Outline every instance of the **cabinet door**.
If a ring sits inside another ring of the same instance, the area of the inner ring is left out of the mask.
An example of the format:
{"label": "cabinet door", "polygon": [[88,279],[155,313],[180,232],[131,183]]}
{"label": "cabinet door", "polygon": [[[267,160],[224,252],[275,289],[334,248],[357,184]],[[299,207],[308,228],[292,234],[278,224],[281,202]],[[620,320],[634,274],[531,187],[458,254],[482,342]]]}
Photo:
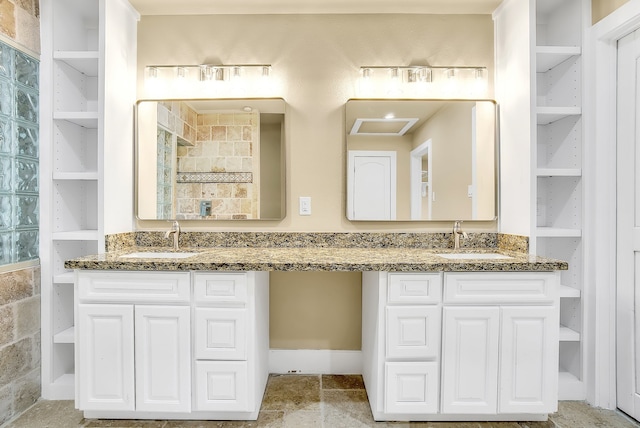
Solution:
{"label": "cabinet door", "polygon": [[195,381],[196,401],[197,411],[252,411],[249,395],[247,367],[247,362],[243,361],[196,361],[195,368],[196,372]]}
{"label": "cabinet door", "polygon": [[553,307],[507,307],[502,309],[500,386],[500,403],[499,408],[501,413],[551,413],[557,411],[558,355],[558,309]]}
{"label": "cabinet door", "polygon": [[420,358],[433,359],[437,358],[440,352],[440,334],[441,330],[440,313],[440,307],[436,306],[389,306],[387,310],[387,358]]}
{"label": "cabinet door", "polygon": [[438,407],[439,378],[438,373],[438,367],[436,362],[387,362],[385,366],[385,413],[417,414],[437,413]]}
{"label": "cabinet door", "polygon": [[442,371],[442,413],[479,414],[495,414],[497,410],[499,323],[500,312],[498,307],[446,307],[442,310],[444,315]]}
{"label": "cabinet door", "polygon": [[228,360],[246,360],[246,310],[238,308],[195,308],[195,359]]}
{"label": "cabinet door", "polygon": [[100,304],[86,305],[80,304],[78,308],[78,351],[79,358],[77,370],[79,390],[79,410],[135,410],[134,374],[134,322],[132,305],[106,305]]}
{"label": "cabinet door", "polygon": [[137,401],[136,410],[143,411],[183,412],[190,411],[191,374],[190,341],[190,307],[156,306],[135,306],[135,345],[136,393]]}

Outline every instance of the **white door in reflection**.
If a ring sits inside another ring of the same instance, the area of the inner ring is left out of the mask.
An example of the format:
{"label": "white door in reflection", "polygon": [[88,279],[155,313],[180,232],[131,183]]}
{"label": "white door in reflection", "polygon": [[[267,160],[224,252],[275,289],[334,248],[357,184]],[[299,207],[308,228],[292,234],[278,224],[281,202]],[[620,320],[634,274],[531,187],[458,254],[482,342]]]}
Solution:
{"label": "white door in reflection", "polygon": [[347,210],[350,220],[395,220],[396,216],[396,152],[390,151],[348,151],[347,183],[349,190],[347,204]]}

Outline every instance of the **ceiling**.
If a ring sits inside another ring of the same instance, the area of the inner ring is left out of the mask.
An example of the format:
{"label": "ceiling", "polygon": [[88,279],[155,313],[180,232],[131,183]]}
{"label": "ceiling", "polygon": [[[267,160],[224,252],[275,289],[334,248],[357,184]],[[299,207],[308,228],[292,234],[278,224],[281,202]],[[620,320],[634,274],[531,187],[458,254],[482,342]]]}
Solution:
{"label": "ceiling", "polygon": [[143,15],[183,15],[206,14],[331,14],[402,13],[447,14],[491,14],[502,0],[130,0],[131,4]]}

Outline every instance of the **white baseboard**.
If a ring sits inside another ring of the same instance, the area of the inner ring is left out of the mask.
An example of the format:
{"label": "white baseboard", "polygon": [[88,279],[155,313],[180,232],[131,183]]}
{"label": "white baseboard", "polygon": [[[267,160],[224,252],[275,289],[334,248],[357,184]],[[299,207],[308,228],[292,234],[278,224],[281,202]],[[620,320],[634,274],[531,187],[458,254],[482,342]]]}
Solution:
{"label": "white baseboard", "polygon": [[283,374],[287,373],[306,374],[362,374],[362,351],[328,350],[285,350],[273,349],[269,351],[269,373]]}

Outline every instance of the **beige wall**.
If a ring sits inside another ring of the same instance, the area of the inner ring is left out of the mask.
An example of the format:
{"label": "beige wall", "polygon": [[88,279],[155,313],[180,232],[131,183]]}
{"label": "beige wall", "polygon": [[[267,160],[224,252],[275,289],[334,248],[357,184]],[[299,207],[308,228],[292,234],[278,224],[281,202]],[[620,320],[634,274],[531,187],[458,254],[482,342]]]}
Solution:
{"label": "beige wall", "polygon": [[630,0],[592,0],[592,21],[594,24],[611,13],[621,6]]}
{"label": "beige wall", "polygon": [[[273,65],[273,79],[280,83],[281,93],[272,94],[287,101],[286,136],[286,196],[287,214],[283,221],[250,222],[183,222],[184,230],[247,231],[450,231],[452,222],[424,223],[349,222],[346,218],[345,182],[346,178],[344,107],[347,100],[358,96],[359,67],[366,65],[405,65],[414,64],[487,66],[490,79],[493,74],[493,23],[490,15],[407,15],[241,15],[211,16],[143,16],[139,24],[138,39],[138,98],[148,98],[143,81],[143,67],[150,64],[253,63],[268,63]],[[336,286],[335,274],[306,272],[297,274],[271,274],[271,345],[288,348],[360,349],[360,330],[345,329],[360,315],[359,275],[347,276],[342,286]],[[312,216],[298,216],[298,200],[299,196],[310,196],[312,200]],[[465,222],[465,230],[496,230],[496,224]],[[166,222],[138,221],[138,229],[166,229]],[[487,96],[492,97],[494,83],[490,80]],[[200,97],[216,95],[199,92]]]}

